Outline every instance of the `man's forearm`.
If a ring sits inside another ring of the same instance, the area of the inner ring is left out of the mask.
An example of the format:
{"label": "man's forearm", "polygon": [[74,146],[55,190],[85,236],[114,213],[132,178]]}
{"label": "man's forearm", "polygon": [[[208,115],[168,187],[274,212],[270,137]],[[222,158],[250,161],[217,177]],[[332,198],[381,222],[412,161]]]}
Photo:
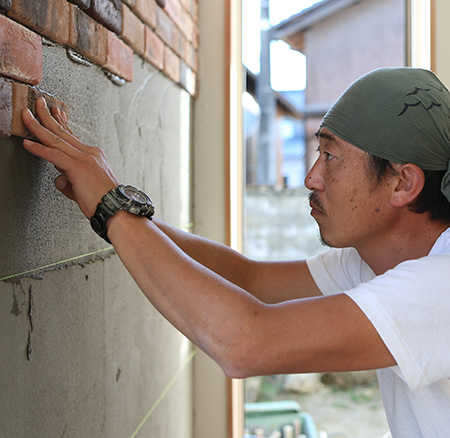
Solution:
{"label": "man's forearm", "polygon": [[250,269],[251,261],[236,251],[227,246],[194,234],[183,231],[158,219],[154,218],[152,222],[165,234],[182,250],[193,259],[229,281],[243,288],[248,288],[247,276]]}
{"label": "man's forearm", "polygon": [[281,262],[264,262],[252,260],[226,246],[194,234],[188,233],[178,229],[160,220],[154,219],[153,221],[161,231],[165,234],[181,249],[190,257],[227,280],[245,290],[260,300],[266,303],[274,303],[312,296],[320,296],[321,294],[310,274],[305,261]]}
{"label": "man's forearm", "polygon": [[159,312],[192,341],[213,358],[226,370],[239,364],[234,355],[242,351],[240,334],[241,326],[248,318],[257,315],[265,305],[243,290],[189,257],[172,239],[144,217],[140,217],[124,212],[119,212],[108,221],[108,235],[123,263],[150,302],[157,308]]}

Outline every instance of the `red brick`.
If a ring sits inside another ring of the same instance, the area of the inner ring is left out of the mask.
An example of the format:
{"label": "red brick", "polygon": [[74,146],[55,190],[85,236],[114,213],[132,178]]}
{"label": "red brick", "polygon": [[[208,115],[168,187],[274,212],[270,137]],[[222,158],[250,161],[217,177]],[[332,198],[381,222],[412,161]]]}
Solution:
{"label": "red brick", "polygon": [[150,62],[156,67],[161,70],[164,68],[164,44],[162,40],[150,29],[146,26],[146,48],[143,57]]}
{"label": "red brick", "polygon": [[166,4],[164,9],[168,15],[168,16],[172,18],[172,19],[178,27],[178,28],[182,29],[183,25],[182,20],[182,8],[179,0],[166,0]]}
{"label": "red brick", "polygon": [[157,8],[156,4],[154,0],[137,0],[134,9],[135,13],[147,24],[153,28],[157,27],[156,26],[157,20]]}
{"label": "red brick", "polygon": [[12,110],[12,83],[3,79],[0,79],[0,137],[9,137],[11,134]]}
{"label": "red brick", "polygon": [[21,112],[23,108],[28,107],[36,117],[35,103],[38,97],[43,96],[45,99],[49,108],[57,106],[68,114],[68,108],[66,104],[41,91],[13,81],[12,86],[12,92],[13,96],[12,100],[13,114],[11,126],[11,135],[13,135],[28,138],[33,138],[32,134],[28,131],[22,121]]}
{"label": "red brick", "polygon": [[88,14],[92,16],[96,20],[114,32],[118,35],[120,35],[122,28],[122,4],[121,0],[91,0],[91,4],[88,10]]}
{"label": "red brick", "polygon": [[14,19],[49,38],[51,40],[60,44],[67,44],[69,35],[69,29],[68,25],[69,19],[69,3],[65,0],[41,0],[37,1],[23,0],[14,0],[11,8],[7,13],[8,16]]}
{"label": "red brick", "polygon": [[175,25],[168,15],[162,9],[158,8],[157,11],[157,24],[155,29],[157,34],[165,43],[171,47],[174,41]]}
{"label": "red brick", "polygon": [[1,15],[0,16],[0,74],[24,82],[35,85],[42,81],[43,73],[42,52],[43,54],[41,37],[28,29],[13,21]]}
{"label": "red brick", "polygon": [[184,43],[186,39],[181,32],[175,25],[173,28],[172,36],[172,40],[169,42],[171,43],[167,42],[167,43],[171,49],[181,57],[183,56],[184,48]]}
{"label": "red brick", "polygon": [[195,72],[199,71],[198,70],[198,53],[190,43],[187,43],[186,46],[184,59],[189,67]]}
{"label": "red brick", "polygon": [[117,75],[129,82],[133,81],[133,50],[122,41],[112,32],[108,32],[107,40],[106,61],[103,67],[112,73]]}
{"label": "red brick", "polygon": [[191,0],[181,0],[181,4],[186,10],[190,11],[191,5]]}
{"label": "red brick", "polygon": [[193,36],[194,32],[193,30],[195,25],[193,20],[191,16],[184,10],[182,12],[182,19],[180,28],[183,33],[184,33],[189,41],[192,41]]}
{"label": "red brick", "polygon": [[123,40],[133,48],[138,54],[142,55],[145,50],[145,24],[125,5],[123,5],[123,15],[122,36]]}
{"label": "red brick", "polygon": [[190,13],[196,23],[198,23],[198,4],[196,0],[191,0],[191,6],[189,10]]}
{"label": "red brick", "polygon": [[169,47],[165,46],[164,51],[164,73],[177,84],[180,80],[180,66],[181,60]]}
{"label": "red brick", "polygon": [[192,32],[192,42],[193,46],[197,51],[199,48],[199,29],[197,24],[196,23],[193,27]]}
{"label": "red brick", "polygon": [[49,107],[57,106],[68,114],[68,108],[64,103],[45,93],[36,89],[21,83],[8,81],[0,79],[0,137],[8,137],[12,135],[28,138],[33,138],[32,134],[28,131],[22,121],[21,114],[23,108],[28,107],[36,116],[35,107],[35,101],[40,96],[44,96]]}
{"label": "red brick", "polygon": [[87,9],[90,7],[91,1],[92,0],[67,0],[70,2],[76,5],[82,9]]}
{"label": "red brick", "polygon": [[79,53],[95,63],[102,66],[104,65],[106,61],[107,29],[87,15],[75,6],[71,6],[70,17],[70,25],[69,46]]}

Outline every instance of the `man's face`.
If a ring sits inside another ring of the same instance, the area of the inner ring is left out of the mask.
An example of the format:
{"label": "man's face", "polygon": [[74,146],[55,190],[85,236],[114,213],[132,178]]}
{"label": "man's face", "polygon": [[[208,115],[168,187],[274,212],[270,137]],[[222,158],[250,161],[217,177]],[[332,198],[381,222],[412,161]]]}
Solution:
{"label": "man's face", "polygon": [[370,176],[369,167],[369,155],[358,148],[336,136],[324,127],[318,131],[319,147],[319,157],[305,179],[305,184],[312,192],[310,196],[311,214],[318,223],[322,240],[326,245],[334,247],[347,247],[351,246],[361,250],[382,238],[384,232],[388,232],[394,218],[394,212],[389,202],[392,188],[389,177],[378,182],[375,176]]}

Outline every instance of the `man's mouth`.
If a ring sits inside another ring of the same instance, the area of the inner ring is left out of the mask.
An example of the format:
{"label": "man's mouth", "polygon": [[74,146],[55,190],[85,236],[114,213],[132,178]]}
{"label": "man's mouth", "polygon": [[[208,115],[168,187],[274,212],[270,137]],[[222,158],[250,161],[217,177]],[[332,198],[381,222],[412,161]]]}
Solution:
{"label": "man's mouth", "polygon": [[309,204],[312,209],[311,214],[317,213],[320,214],[324,214],[324,209],[320,201],[317,193],[312,191],[309,195]]}

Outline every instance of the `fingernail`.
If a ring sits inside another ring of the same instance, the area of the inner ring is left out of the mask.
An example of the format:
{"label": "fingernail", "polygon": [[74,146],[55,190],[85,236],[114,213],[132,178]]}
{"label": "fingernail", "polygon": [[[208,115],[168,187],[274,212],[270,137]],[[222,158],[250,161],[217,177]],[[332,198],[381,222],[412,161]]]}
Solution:
{"label": "fingernail", "polygon": [[34,116],[32,112],[29,108],[25,108],[24,110],[26,115],[31,118],[34,119]]}
{"label": "fingernail", "polygon": [[59,175],[54,181],[54,183],[57,189],[61,191],[66,187],[68,182],[66,177],[62,175]]}
{"label": "fingernail", "polygon": [[45,108],[48,108],[47,103],[44,97],[43,96],[39,96],[37,100],[38,101],[40,101],[42,106]]}

